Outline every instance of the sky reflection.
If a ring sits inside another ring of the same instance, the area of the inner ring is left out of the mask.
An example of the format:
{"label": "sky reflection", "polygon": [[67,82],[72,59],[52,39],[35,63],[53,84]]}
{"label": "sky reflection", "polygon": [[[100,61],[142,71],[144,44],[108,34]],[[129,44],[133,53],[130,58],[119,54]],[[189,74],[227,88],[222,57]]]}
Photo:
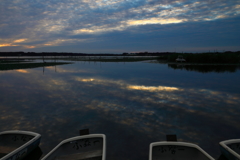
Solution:
{"label": "sky reflection", "polygon": [[[240,115],[239,109],[240,99],[239,93],[205,88],[201,86],[183,87],[171,82],[169,77],[169,85],[165,85],[161,82],[161,78],[157,78],[150,80],[150,74],[137,68],[126,71],[121,64],[111,63],[112,66],[115,70],[125,72],[125,76],[121,78],[114,75],[110,75],[112,69],[101,69],[92,63],[85,67],[84,64],[77,64],[58,67],[59,72],[54,72],[53,68],[46,68],[44,76],[41,69],[31,69],[27,70],[28,74],[16,71],[8,71],[2,72],[0,82],[2,84],[6,84],[0,86],[1,97],[0,98],[1,119],[0,124],[1,130],[21,129],[38,132],[43,135],[41,146],[44,155],[62,140],[77,135],[79,129],[90,128],[90,133],[104,133],[107,137],[107,159],[113,159],[117,157],[120,159],[146,159],[148,155],[148,148],[150,143],[156,141],[165,140],[165,134],[177,134],[180,140],[190,142],[197,143],[212,155],[219,156],[218,142],[225,139],[236,138],[240,133],[240,128],[238,124]],[[152,72],[151,68],[155,68],[155,65],[142,63],[131,63],[134,65],[141,65],[147,67],[150,73]],[[145,73],[141,75],[142,79],[139,82],[140,73]],[[160,70],[164,73],[162,66],[159,66]],[[76,68],[81,68],[78,72]],[[194,81],[194,77],[190,80]]]}

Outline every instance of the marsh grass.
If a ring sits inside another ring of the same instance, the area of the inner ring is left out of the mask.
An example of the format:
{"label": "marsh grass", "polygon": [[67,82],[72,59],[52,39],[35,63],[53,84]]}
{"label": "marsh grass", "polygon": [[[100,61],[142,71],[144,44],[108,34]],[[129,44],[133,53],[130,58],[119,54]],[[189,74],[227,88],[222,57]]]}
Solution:
{"label": "marsh grass", "polygon": [[181,55],[185,59],[187,63],[219,63],[223,64],[226,63],[230,63],[235,64],[240,63],[240,53],[238,52],[236,53],[202,53],[198,54],[186,53],[182,54],[180,53],[172,54],[167,56],[166,59],[169,62],[175,62],[176,59]]}
{"label": "marsh grass", "polygon": [[102,62],[136,62],[143,61],[152,60],[156,60],[159,58],[157,57],[116,57],[112,58],[91,58],[81,59],[81,61],[87,61]]}

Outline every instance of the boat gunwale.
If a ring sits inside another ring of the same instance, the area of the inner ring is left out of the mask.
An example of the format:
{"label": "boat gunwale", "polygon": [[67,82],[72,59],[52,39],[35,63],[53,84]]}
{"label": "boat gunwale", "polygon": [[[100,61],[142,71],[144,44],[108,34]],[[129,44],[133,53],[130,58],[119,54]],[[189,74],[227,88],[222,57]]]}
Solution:
{"label": "boat gunwale", "polygon": [[29,131],[13,130],[9,130],[11,131],[6,131],[0,132],[0,135],[9,134],[18,134],[29,135],[34,136],[33,138],[19,147],[6,155],[5,156],[1,158],[1,160],[4,159],[2,160],[9,158],[14,155],[16,154],[26,147],[30,145],[32,144],[30,143],[32,143],[38,139],[41,138],[41,135],[37,133]]}
{"label": "boat gunwale", "polygon": [[240,139],[230,139],[232,140],[227,140],[219,142],[219,145],[225,149],[239,159],[240,159],[240,155],[233,150],[229,147],[227,145],[236,142],[234,143],[238,143],[239,142],[240,144]]}
{"label": "boat gunwale", "polygon": [[90,135],[86,135],[78,136],[66,139],[62,141],[47,154],[40,160],[44,160],[46,159],[55,151],[61,146],[64,144],[69,142],[78,140],[88,138],[99,138],[97,137],[103,138],[103,147],[102,156],[102,160],[105,160],[106,156],[106,138],[105,134],[88,134]]}
{"label": "boat gunwale", "polygon": [[152,149],[155,145],[156,146],[171,145],[182,146],[188,147],[195,148],[201,152],[211,160],[216,160],[211,156],[199,146],[195,144],[191,143],[183,142],[172,142],[166,141],[162,141],[160,142],[154,142],[150,144],[149,156],[149,160],[152,160]]}

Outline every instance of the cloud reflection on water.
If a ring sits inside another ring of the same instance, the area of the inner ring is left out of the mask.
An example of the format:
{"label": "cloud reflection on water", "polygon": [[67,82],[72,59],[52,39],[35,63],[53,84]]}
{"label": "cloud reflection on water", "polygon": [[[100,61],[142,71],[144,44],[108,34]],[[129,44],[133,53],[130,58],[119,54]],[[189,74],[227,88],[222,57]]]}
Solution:
{"label": "cloud reflection on water", "polygon": [[[223,126],[237,128],[238,124],[237,115],[239,116],[238,104],[240,104],[240,100],[238,95],[231,95],[228,93],[203,89],[191,89],[162,86],[151,87],[142,85],[140,86],[128,84],[121,81],[108,80],[88,78],[92,80],[87,81],[85,77],[84,81],[86,85],[93,87],[99,85],[108,86],[108,90],[101,91],[105,94],[110,91],[113,97],[123,100],[126,102],[118,101],[111,103],[109,99],[103,103],[101,100],[94,100],[94,102],[88,105],[89,108],[106,112],[106,113],[112,111],[112,116],[108,115],[107,119],[120,124],[128,125],[136,129],[140,132],[147,133],[151,133],[155,132],[157,128],[161,128],[161,131],[157,131],[157,133],[177,133],[183,137],[187,141],[201,142],[201,138],[199,136],[203,134],[202,136],[206,136],[205,134],[211,135],[215,132],[212,130],[208,131],[204,130],[210,126],[219,130],[216,126],[222,128]],[[117,88],[121,89],[117,92],[111,91]],[[200,133],[203,129],[205,133]],[[79,77],[76,80],[81,81]],[[122,93],[127,94],[128,96],[121,94]],[[118,102],[118,105],[114,104]],[[217,135],[216,138],[220,138]],[[149,135],[151,137],[155,136]]]}
{"label": "cloud reflection on water", "polygon": [[22,69],[17,69],[19,70],[14,70],[21,73],[29,73],[29,71]]}
{"label": "cloud reflection on water", "polygon": [[[123,130],[129,127],[133,130],[144,135],[150,139],[159,139],[159,135],[164,135],[168,133],[177,133],[182,140],[203,144],[207,143],[201,141],[201,136],[210,139],[209,135],[217,134],[218,130],[225,128],[232,130],[239,130],[238,119],[240,115],[238,104],[240,104],[240,99],[238,94],[234,94],[211,90],[192,88],[185,88],[170,86],[153,86],[134,84],[124,80],[119,80],[97,76],[76,75],[74,71],[68,72],[65,68],[63,75],[45,75],[43,76],[34,70],[29,70],[29,74],[22,74],[21,72],[9,71],[1,75],[8,77],[0,80],[3,83],[10,84],[6,86],[0,86],[0,89],[5,93],[0,97],[1,103],[0,107],[2,114],[0,124],[2,130],[17,129],[24,129],[41,132],[44,136],[42,143],[44,147],[43,151],[48,151],[52,147],[65,138],[76,136],[71,131],[86,127],[96,130],[106,131],[106,133],[111,132],[108,128],[111,123],[115,126],[121,126]],[[221,139],[221,135],[216,135],[209,143],[215,140]],[[116,148],[122,145],[117,144]],[[71,74],[66,76],[66,72]],[[220,134],[230,134],[224,132]],[[67,127],[69,131],[65,131]],[[127,131],[124,135],[128,135]]]}

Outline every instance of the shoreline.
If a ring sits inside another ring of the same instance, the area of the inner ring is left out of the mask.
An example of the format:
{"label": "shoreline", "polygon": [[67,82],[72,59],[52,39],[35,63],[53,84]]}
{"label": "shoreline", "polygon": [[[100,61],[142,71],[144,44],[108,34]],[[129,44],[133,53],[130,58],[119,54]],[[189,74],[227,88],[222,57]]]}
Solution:
{"label": "shoreline", "polygon": [[[61,60],[64,61],[76,61],[95,62],[137,62],[156,63],[174,65],[240,65],[240,61],[239,63],[233,63],[231,62],[227,63],[213,62],[208,62],[202,63],[204,62],[174,62],[163,59],[159,59],[159,56],[151,56],[145,57],[147,56],[126,56],[118,57],[120,56],[113,57],[105,56],[107,57],[95,56],[91,56],[93,57],[88,56],[70,57],[54,57],[51,56],[47,57],[31,57],[11,58],[0,58],[0,63],[1,65],[5,64],[14,63],[22,63],[26,62],[27,63],[29,62],[34,63],[35,60],[41,60],[45,63],[56,63]],[[45,60],[54,60],[51,62],[45,62]]]}

